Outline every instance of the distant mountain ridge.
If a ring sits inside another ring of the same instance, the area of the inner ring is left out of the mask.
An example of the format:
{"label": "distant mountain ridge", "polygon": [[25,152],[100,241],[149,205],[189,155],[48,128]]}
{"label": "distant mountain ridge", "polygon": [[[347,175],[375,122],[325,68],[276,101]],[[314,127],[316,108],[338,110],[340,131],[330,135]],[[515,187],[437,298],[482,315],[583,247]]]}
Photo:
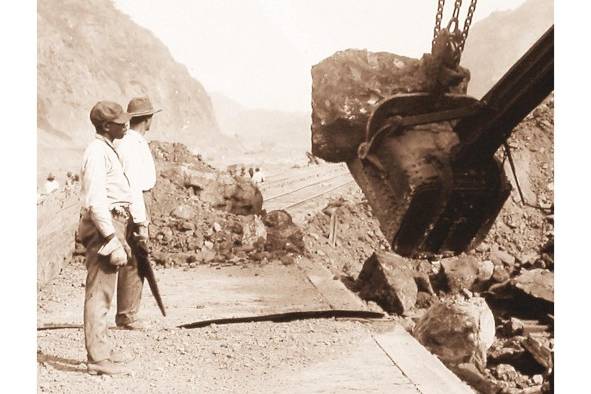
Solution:
{"label": "distant mountain ridge", "polygon": [[283,153],[303,156],[310,148],[311,141],[310,132],[311,118],[309,113],[303,112],[294,112],[260,109],[250,109],[243,106],[239,103],[219,93],[213,92],[211,96],[215,114],[218,121],[221,132],[229,136],[235,137],[246,150],[256,151],[273,150],[274,154],[279,156]]}
{"label": "distant mountain ridge", "polygon": [[528,0],[514,10],[495,12],[474,24],[470,30],[462,58],[461,65],[471,70],[471,80],[467,90],[469,94],[479,98],[489,90],[504,74],[554,22],[553,0]]}
{"label": "distant mountain ridge", "polygon": [[174,60],[166,46],[148,30],[139,26],[116,8],[110,0],[44,0],[37,3],[38,48],[37,89],[38,138],[40,142],[39,161],[45,161],[52,150],[82,148],[93,136],[94,130],[89,120],[89,110],[98,100],[113,100],[125,107],[130,98],[140,95],[149,95],[155,106],[165,109],[155,119],[151,138],[182,142],[191,147],[220,140],[212,136],[221,137],[209,97],[202,85],[190,76],[186,68]]}

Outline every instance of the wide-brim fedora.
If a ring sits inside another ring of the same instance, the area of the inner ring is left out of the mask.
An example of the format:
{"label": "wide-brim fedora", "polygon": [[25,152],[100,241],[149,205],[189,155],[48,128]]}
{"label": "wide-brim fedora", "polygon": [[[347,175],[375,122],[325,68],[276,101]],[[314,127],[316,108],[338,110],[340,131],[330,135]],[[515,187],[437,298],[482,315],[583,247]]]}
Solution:
{"label": "wide-brim fedora", "polygon": [[133,118],[134,117],[153,115],[154,114],[162,111],[162,109],[155,109],[152,104],[148,97],[137,97],[132,99],[131,99],[129,103],[127,108],[127,112],[131,114]]}

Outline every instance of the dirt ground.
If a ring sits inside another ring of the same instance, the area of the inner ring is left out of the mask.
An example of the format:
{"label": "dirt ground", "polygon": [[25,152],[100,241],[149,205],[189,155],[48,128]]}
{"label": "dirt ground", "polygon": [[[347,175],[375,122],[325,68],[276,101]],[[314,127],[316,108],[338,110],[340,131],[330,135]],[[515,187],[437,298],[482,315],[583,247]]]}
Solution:
{"label": "dirt ground", "polygon": [[[311,292],[303,292],[293,284],[295,264],[286,265],[280,259],[264,263],[246,262],[226,268],[215,263],[174,267],[157,266],[156,272],[167,306],[168,318],[161,318],[147,286],[144,290],[141,317],[151,325],[145,333],[113,329],[109,331],[116,347],[130,351],[136,358],[130,365],[134,375],[114,378],[90,376],[86,372],[83,332],[80,328],[38,331],[38,392],[56,393],[79,392],[251,392],[389,392],[392,387],[398,387],[398,392],[418,393],[412,382],[393,366],[391,360],[375,344],[371,334],[390,328],[396,323],[327,319],[303,320],[283,323],[261,322],[211,326],[195,329],[178,329],[176,325],[204,319],[249,315],[282,311],[319,309],[318,294]],[[66,323],[81,324],[84,293],[85,269],[79,257],[66,265],[58,276],[38,292],[38,325]],[[291,169],[285,180],[282,172],[271,178],[263,191],[266,196],[286,193],[296,179],[304,183],[342,175],[342,167],[326,165],[326,167]],[[302,221],[325,206],[332,196],[330,192],[325,196],[316,197],[289,210]],[[276,271],[287,272],[284,282]],[[109,318],[110,324],[114,323],[113,306]],[[330,181],[319,188],[332,189]],[[310,196],[318,195],[318,189],[312,188]],[[273,280],[265,282],[266,274],[273,275]],[[216,274],[230,272],[221,279]],[[279,288],[270,288],[269,282]],[[201,275],[197,280],[191,275]]]}
{"label": "dirt ground", "polygon": [[[276,262],[264,266],[177,268],[161,268],[156,271],[167,308],[167,318],[161,318],[148,290],[144,288],[141,318],[151,326],[144,332],[110,329],[110,336],[115,347],[132,353],[136,358],[129,366],[133,372],[131,376],[107,377],[90,376],[86,372],[83,330],[76,328],[38,331],[38,377],[39,393],[146,392],[295,392],[390,392],[394,386],[402,393],[418,393],[417,387],[402,372],[376,343],[374,335],[390,329],[396,324],[393,320],[380,321],[329,319],[298,320],[284,323],[260,322],[208,326],[194,329],[179,329],[177,325],[203,319],[273,313],[281,311],[331,309],[294,264],[289,266]],[[85,271],[82,265],[73,263],[66,266],[58,276],[38,294],[38,326],[59,323],[81,324]],[[115,315],[113,309],[107,318],[113,324]]]}
{"label": "dirt ground", "polygon": [[[392,362],[376,349],[372,334],[385,328],[382,323],[318,319],[279,323],[262,322],[212,326],[196,329],[177,329],[176,325],[198,320],[308,308],[316,302],[313,295],[289,291],[288,281],[275,280],[279,290],[270,289],[261,279],[275,268],[290,273],[301,257],[328,269],[336,279],[349,284],[357,277],[366,259],[376,250],[390,250],[362,193],[342,165],[325,164],[264,169],[269,176],[261,187],[266,209],[286,209],[300,229],[304,250],[283,250],[279,253],[258,252],[227,244],[226,239],[235,239],[236,216],[229,213],[212,210],[201,203],[191,191],[167,181],[157,194],[161,207],[153,239],[156,255],[165,257],[158,260],[157,273],[171,315],[161,319],[146,286],[142,306],[152,328],[144,332],[111,330],[114,344],[135,354],[132,377],[93,377],[85,373],[85,353],[81,329],[38,331],[38,383],[40,392],[284,392],[392,392],[418,392],[405,376],[392,371]],[[553,97],[519,125],[509,142],[517,168],[517,177],[526,201],[522,204],[518,191],[514,190],[483,244],[469,254],[481,260],[492,260],[495,264],[494,284],[534,269],[553,270]],[[486,372],[488,378],[501,383],[511,392],[538,387],[543,372],[519,344],[523,337],[511,331],[512,318],[521,317],[507,308],[495,310],[497,339],[489,354],[491,362]],[[80,254],[62,269],[62,273],[38,292],[38,324],[81,323],[85,271]],[[169,211],[185,204],[197,213],[194,225],[168,219]],[[328,239],[330,217],[324,207],[338,207],[336,246],[331,246]],[[205,171],[209,168],[199,160],[175,152],[172,164],[185,166],[187,161]],[[398,321],[410,329],[429,303],[418,306],[413,313]],[[429,272],[440,266],[439,260],[417,262],[418,267]],[[222,280],[218,277],[202,278],[204,273],[230,273]],[[552,324],[543,334],[553,344]],[[238,278],[246,279],[249,288],[240,287]],[[168,231],[173,235],[170,241],[161,236]],[[553,322],[553,315],[543,317]],[[109,321],[114,322],[112,310]]]}

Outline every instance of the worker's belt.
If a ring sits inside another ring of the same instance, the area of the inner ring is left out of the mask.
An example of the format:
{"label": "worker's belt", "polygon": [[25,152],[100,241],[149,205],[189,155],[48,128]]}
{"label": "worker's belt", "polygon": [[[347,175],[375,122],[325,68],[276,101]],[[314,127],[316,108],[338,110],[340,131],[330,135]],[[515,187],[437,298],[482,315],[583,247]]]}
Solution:
{"label": "worker's belt", "polygon": [[129,209],[129,205],[125,204],[117,204],[112,207],[110,211],[113,217],[118,217],[127,220],[131,218],[131,214]]}

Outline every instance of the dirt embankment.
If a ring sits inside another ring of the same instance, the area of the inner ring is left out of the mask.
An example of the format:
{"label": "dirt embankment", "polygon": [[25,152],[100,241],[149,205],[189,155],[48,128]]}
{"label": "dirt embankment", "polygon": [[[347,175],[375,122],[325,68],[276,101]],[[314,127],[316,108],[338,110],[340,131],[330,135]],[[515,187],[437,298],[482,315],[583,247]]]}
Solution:
{"label": "dirt embankment", "polygon": [[[483,295],[495,315],[496,339],[488,353],[488,362],[482,377],[496,389],[512,392],[541,389],[543,382],[548,388],[550,368],[542,364],[530,343],[542,343],[541,348],[551,352],[553,347],[553,276],[554,264],[553,241],[553,153],[553,112],[554,100],[552,95],[519,124],[508,141],[516,168],[516,174],[525,202],[521,198],[507,158],[505,161],[505,170],[514,187],[513,191],[484,242],[474,250],[457,258],[434,257],[431,261],[405,259],[419,277],[428,278],[429,286],[420,286],[415,306],[404,318],[403,322],[410,331],[429,306],[452,297],[459,291],[468,297]],[[327,208],[310,219],[304,229],[306,243],[309,250],[338,277],[354,291],[358,291],[357,278],[366,260],[376,251],[390,251],[389,245],[380,232],[378,224],[363,196],[358,193],[333,201]],[[491,271],[484,282],[477,283],[464,269],[473,263],[489,267]],[[330,243],[330,214],[336,210],[337,240],[333,247]],[[459,259],[462,273],[447,271],[443,268],[453,266],[451,259]],[[498,155],[502,160],[506,153],[499,151]]]}
{"label": "dirt embankment", "polygon": [[[252,189],[248,180],[214,169],[197,156],[193,155],[182,144],[152,143],[151,147],[157,162],[158,182],[152,194],[151,250],[154,261],[166,267],[179,266],[188,269],[204,264],[217,265],[263,264],[277,260],[290,265],[299,254],[306,254],[315,261],[326,266],[352,290],[357,291],[356,281],[365,261],[376,251],[390,250],[364,197],[359,191],[335,200],[322,211],[314,214],[301,229],[295,226],[283,212],[258,212],[261,197]],[[419,288],[416,304],[399,319],[410,330],[431,305],[461,293],[469,296],[483,295],[494,312],[497,338],[488,352],[488,362],[481,376],[506,392],[538,389],[549,381],[548,371],[532,353],[531,341],[540,341],[542,349],[553,351],[553,299],[552,280],[543,284],[551,287],[541,292],[531,277],[541,272],[553,274],[553,97],[550,97],[518,126],[509,142],[517,169],[517,177],[527,203],[522,204],[518,191],[514,190],[483,244],[460,259],[468,266],[472,262],[491,267],[490,275],[476,285],[474,281],[465,284],[466,277],[457,277],[459,285],[455,286],[450,273],[443,268],[450,265],[448,258],[438,257],[431,260],[409,260],[414,271],[421,274],[424,284]],[[78,249],[76,259],[82,261],[82,250]]]}

